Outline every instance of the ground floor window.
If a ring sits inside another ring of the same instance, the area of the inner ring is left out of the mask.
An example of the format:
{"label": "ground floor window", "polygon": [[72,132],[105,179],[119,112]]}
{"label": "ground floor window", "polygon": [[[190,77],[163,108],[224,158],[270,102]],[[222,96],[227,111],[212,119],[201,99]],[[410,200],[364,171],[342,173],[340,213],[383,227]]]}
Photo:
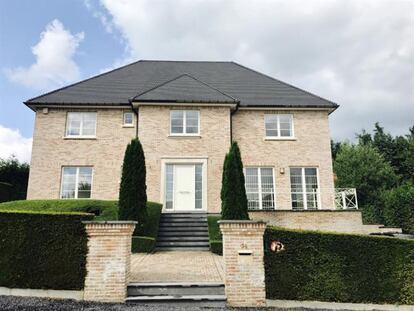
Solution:
{"label": "ground floor window", "polygon": [[273,168],[269,167],[247,167],[245,170],[245,181],[246,193],[248,201],[248,209],[275,209],[274,186]]}
{"label": "ground floor window", "polygon": [[91,198],[92,174],[92,167],[81,167],[67,166],[62,168],[61,198],[64,199]]}
{"label": "ground floor window", "polygon": [[291,192],[292,209],[315,209],[319,208],[319,190],[318,173],[317,168],[313,167],[291,167],[290,170]]}

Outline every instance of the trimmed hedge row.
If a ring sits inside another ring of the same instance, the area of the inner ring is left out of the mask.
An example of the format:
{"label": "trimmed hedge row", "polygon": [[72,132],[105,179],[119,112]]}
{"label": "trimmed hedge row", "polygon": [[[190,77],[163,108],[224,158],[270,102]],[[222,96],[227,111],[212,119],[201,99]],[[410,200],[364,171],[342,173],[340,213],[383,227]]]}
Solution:
{"label": "trimmed hedge row", "polygon": [[208,218],[208,225],[209,239],[210,251],[216,254],[221,255],[223,254],[223,250],[222,237],[219,226],[217,222],[221,219],[221,216],[217,215],[209,215]]}
{"label": "trimmed hedge row", "polygon": [[66,213],[62,214],[18,211],[0,211],[0,286],[15,288],[22,288],[68,290],[79,290],[83,288],[86,271],[87,237],[82,221],[93,219],[94,215],[75,213]]}
{"label": "trimmed hedge row", "polygon": [[132,253],[140,253],[142,252],[147,253],[152,252],[155,247],[158,231],[161,213],[162,209],[162,205],[158,203],[151,202],[147,202],[147,218],[146,223],[143,227],[138,230],[138,236],[134,236],[132,242]]}
{"label": "trimmed hedge row", "polygon": [[[265,233],[265,261],[266,293],[268,299],[314,300],[349,302],[390,303],[401,303],[410,304],[414,303],[414,241],[383,237],[378,237],[289,230],[269,226]],[[269,247],[272,240],[280,241],[284,246],[284,250],[280,252],[270,252]]]}

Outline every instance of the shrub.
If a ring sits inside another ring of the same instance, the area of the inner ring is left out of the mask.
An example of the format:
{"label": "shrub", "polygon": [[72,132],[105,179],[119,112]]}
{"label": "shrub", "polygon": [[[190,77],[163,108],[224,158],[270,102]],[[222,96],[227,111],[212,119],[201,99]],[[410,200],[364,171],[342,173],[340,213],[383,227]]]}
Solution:
{"label": "shrub", "polygon": [[210,215],[208,217],[208,225],[209,239],[210,251],[217,254],[222,255],[222,236],[218,223],[222,216]]}
{"label": "shrub", "polygon": [[26,198],[28,181],[29,175],[29,165],[26,163],[22,163],[13,156],[8,159],[0,159],[0,182],[7,183],[12,185],[12,192],[10,192],[8,200],[20,200]]}
{"label": "shrub", "polygon": [[249,219],[247,204],[247,198],[245,188],[245,184],[242,161],[239,148],[236,142],[233,142],[229,151],[226,155],[223,166],[221,197],[222,205],[221,213],[222,219],[229,220],[245,220]]}
{"label": "shrub", "polygon": [[134,138],[128,145],[126,149],[123,163],[120,189],[119,194],[119,220],[134,220],[138,222],[135,232],[139,232],[144,227],[147,220],[147,212],[146,205],[147,201],[146,188],[146,172],[144,152],[138,138]]}
{"label": "shrub", "polygon": [[132,239],[132,253],[148,253],[152,252],[155,247],[156,241],[156,239],[152,237],[144,236],[133,236]]}
{"label": "shrub", "polygon": [[8,211],[2,210],[0,214],[0,286],[15,288],[22,288],[68,290],[79,290],[83,288],[86,271],[87,238],[84,227],[81,221],[92,219],[94,215],[70,213],[61,214],[53,213],[48,214],[20,211]]}
{"label": "shrub", "polygon": [[[413,285],[412,281],[414,277],[414,255],[408,256],[414,252],[414,241],[392,238],[303,231],[298,231],[269,227],[265,233],[265,265],[266,295],[270,299],[312,300],[350,302],[377,303],[414,303]],[[269,252],[268,247],[273,239],[279,241],[284,245],[285,250],[278,252]]]}
{"label": "shrub", "polygon": [[384,200],[384,214],[385,224],[393,226],[401,227],[404,233],[409,233],[414,234],[414,185],[410,184],[405,184],[399,187],[385,192],[383,196]]}
{"label": "shrub", "polygon": [[12,196],[13,187],[11,184],[3,182],[0,182],[0,203],[10,201]]}
{"label": "shrub", "polygon": [[118,201],[93,200],[87,199],[82,200],[74,199],[67,199],[65,200],[23,200],[6,202],[0,204],[0,212],[4,210],[28,211],[41,212],[75,212],[90,213],[95,215],[94,220],[117,220],[118,210]]}

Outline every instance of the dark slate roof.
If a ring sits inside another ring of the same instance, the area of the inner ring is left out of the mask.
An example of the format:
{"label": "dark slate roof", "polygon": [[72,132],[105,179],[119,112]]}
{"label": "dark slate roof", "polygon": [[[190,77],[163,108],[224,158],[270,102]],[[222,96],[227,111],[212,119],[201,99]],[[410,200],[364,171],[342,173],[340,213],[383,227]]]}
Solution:
{"label": "dark slate roof", "polygon": [[139,94],[133,98],[133,101],[144,102],[196,102],[207,103],[211,102],[220,103],[237,103],[238,101],[234,98],[187,74],[184,74],[151,89]]}
{"label": "dark slate roof", "polygon": [[[213,101],[219,97],[223,99],[229,97],[239,101],[241,107],[310,107],[337,108],[336,104],[313,94],[233,62],[177,61],[148,61],[142,60],[48,93],[24,102],[30,106],[38,104],[115,105],[129,105],[131,99],[141,94],[143,99],[149,96],[154,97],[165,97],[173,92],[177,98],[178,88],[183,88],[189,93],[180,95],[193,101]],[[202,92],[197,95],[197,90]],[[189,82],[186,86],[184,82]]]}

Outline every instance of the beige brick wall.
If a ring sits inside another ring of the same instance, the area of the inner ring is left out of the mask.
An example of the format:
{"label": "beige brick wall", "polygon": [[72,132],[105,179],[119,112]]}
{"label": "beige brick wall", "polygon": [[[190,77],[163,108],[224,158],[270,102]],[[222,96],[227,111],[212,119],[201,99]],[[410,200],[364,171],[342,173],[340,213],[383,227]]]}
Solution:
{"label": "beige brick wall", "polygon": [[[334,189],[332,165],[330,145],[330,137],[328,115],[328,111],[279,111],[279,113],[293,113],[294,132],[296,140],[264,140],[265,136],[264,113],[278,113],[278,111],[248,110],[240,110],[233,116],[233,137],[238,143],[241,150],[242,159],[245,166],[269,166],[274,167],[276,188],[276,205],[277,209],[291,209],[290,190],[290,180],[289,167],[296,166],[300,167],[305,166],[309,166],[318,167],[321,196],[321,207],[325,209],[330,209],[334,208]],[[285,170],[284,174],[279,173],[281,168]]]}
{"label": "beige brick wall", "polygon": [[92,198],[101,199],[117,199],[118,195],[122,161],[127,143],[135,136],[136,128],[123,128],[123,109],[102,109],[89,111],[97,111],[97,124],[96,139],[91,140],[69,139],[64,139],[66,124],[66,116],[68,111],[78,111],[75,109],[71,110],[65,109],[49,109],[49,114],[43,114],[41,109],[36,113],[30,174],[28,189],[28,199],[58,199],[60,195],[60,186],[62,166],[93,166]]}
{"label": "beige brick wall", "polygon": [[202,107],[198,108],[200,112],[200,137],[170,137],[170,113],[171,107],[159,106],[141,106],[139,110],[138,134],[144,150],[147,168],[147,194],[149,200],[161,202],[161,158],[173,156],[178,157],[207,156],[207,203],[209,212],[220,212],[221,202],[220,198],[222,171],[222,166],[226,152],[228,152],[230,144],[230,109],[225,107]]}
{"label": "beige brick wall", "polygon": [[84,299],[87,300],[107,302],[124,302],[127,294],[127,285],[129,281],[130,268],[131,246],[132,236],[135,226],[135,222],[123,222],[91,222],[86,224],[86,230],[88,237],[88,251],[86,265],[87,274],[86,274],[84,290]]}
{"label": "beige brick wall", "polygon": [[223,235],[223,256],[225,267],[225,291],[228,305],[238,307],[248,307],[265,306],[266,302],[265,297],[265,285],[264,258],[263,236],[266,224],[261,222],[245,221],[220,221],[220,229]]}

